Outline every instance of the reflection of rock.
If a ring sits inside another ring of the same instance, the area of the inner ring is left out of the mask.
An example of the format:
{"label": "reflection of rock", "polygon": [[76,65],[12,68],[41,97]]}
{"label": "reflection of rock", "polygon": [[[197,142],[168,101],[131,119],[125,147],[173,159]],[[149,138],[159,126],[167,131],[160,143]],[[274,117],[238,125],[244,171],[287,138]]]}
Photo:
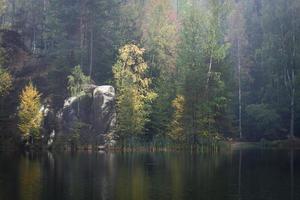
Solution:
{"label": "reflection of rock", "polygon": [[115,91],[113,87],[108,85],[102,86],[97,86],[89,85],[85,91],[85,94],[83,95],[68,98],[65,102],[62,111],[59,124],[63,133],[67,133],[74,132],[79,126],[84,127],[84,131],[90,133],[94,133],[94,137],[95,136],[103,142],[105,138],[113,132],[113,128],[116,122],[115,99]]}
{"label": "reflection of rock", "polygon": [[51,134],[50,135],[48,141],[47,139],[47,143],[48,147],[51,147],[52,143],[53,144],[55,136],[55,130],[52,130]]}

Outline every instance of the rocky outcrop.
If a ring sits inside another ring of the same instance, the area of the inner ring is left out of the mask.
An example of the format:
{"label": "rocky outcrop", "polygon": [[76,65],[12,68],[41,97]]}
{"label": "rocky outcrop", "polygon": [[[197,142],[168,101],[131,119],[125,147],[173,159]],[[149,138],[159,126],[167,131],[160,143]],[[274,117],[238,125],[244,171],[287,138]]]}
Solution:
{"label": "rocky outcrop", "polygon": [[[115,98],[115,91],[113,87],[109,85],[100,86],[88,85],[86,88],[84,95],[77,96],[75,97],[71,97],[65,100],[64,106],[61,112],[58,116],[59,120],[59,128],[61,134],[71,134],[78,131],[80,128],[80,134],[92,134],[92,140],[97,140],[97,143],[111,143],[112,137],[113,132],[116,121]],[[110,138],[108,142],[108,138]]]}
{"label": "rocky outcrop", "polygon": [[93,128],[100,134],[104,134],[108,133],[112,130],[115,125],[116,121],[115,100],[115,91],[113,87],[111,86],[100,86],[95,88],[93,92],[92,113],[92,120]]}

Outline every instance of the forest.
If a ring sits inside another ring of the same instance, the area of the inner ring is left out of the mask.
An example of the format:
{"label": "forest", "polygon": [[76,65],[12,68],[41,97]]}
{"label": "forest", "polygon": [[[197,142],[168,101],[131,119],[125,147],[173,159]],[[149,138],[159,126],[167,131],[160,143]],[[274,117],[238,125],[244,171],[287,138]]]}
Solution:
{"label": "forest", "polygon": [[59,133],[56,120],[48,124],[49,129],[45,128],[45,117],[41,111],[47,107],[56,117],[66,104],[65,100],[71,97],[79,97],[77,113],[88,112],[82,104],[88,104],[87,86],[112,86],[115,90],[115,106],[116,112],[113,136],[118,144],[183,144],[192,145],[206,142],[238,140],[243,141],[280,140],[297,137],[300,133],[300,46],[300,1],[296,0],[94,0],[0,0],[0,144],[18,144],[22,141],[32,142],[51,137],[52,129],[58,133],[52,138],[58,144],[64,141],[78,142],[91,141],[83,138],[86,133],[95,131],[95,127],[78,117],[75,128],[69,134]]}

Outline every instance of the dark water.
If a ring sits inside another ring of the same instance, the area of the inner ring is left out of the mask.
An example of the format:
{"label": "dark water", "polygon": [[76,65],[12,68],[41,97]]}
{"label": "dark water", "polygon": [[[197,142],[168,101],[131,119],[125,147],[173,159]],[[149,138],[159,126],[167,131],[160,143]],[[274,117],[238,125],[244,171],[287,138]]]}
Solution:
{"label": "dark water", "polygon": [[278,151],[256,150],[244,150],[215,155],[207,155],[183,153],[82,153],[73,154],[67,153],[56,154],[46,153],[42,155],[11,155],[0,153],[0,200],[35,200],[39,199],[52,200],[90,200],[111,199],[134,200],[185,199],[190,200],[194,199],[211,200],[290,200],[300,200],[300,151]]}

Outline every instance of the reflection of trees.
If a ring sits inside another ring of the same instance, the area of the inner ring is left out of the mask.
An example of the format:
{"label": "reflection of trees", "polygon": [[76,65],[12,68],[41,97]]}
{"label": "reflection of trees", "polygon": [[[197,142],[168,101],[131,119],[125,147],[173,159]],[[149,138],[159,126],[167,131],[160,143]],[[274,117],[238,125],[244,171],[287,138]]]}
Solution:
{"label": "reflection of trees", "polygon": [[40,162],[37,160],[31,160],[27,158],[23,157],[21,157],[19,165],[19,174],[20,194],[20,199],[23,200],[37,200],[41,199],[40,195],[41,191],[41,176],[42,174]]}
{"label": "reflection of trees", "polygon": [[83,152],[72,154],[66,152],[61,153],[56,153],[48,155],[44,161],[44,168],[43,179],[48,181],[44,182],[43,188],[47,188],[47,199],[62,199],[66,200],[87,199],[109,199],[112,194],[111,189],[112,185],[115,185],[116,167],[114,154],[108,153],[93,153]]}
{"label": "reflection of trees", "polygon": [[145,200],[149,198],[148,185],[149,187],[148,181],[148,177],[144,174],[145,170],[144,170],[140,167],[135,169],[134,168],[131,179],[131,184],[132,200],[139,200],[143,199]]}
{"label": "reflection of trees", "polygon": [[126,161],[121,159],[118,168],[118,172],[116,178],[117,178],[114,192],[116,196],[116,199],[124,199],[141,200],[141,199],[145,200],[149,199],[149,179],[150,177],[144,172],[146,172],[144,164],[144,157],[141,155],[136,156],[134,155],[126,155],[125,157]]}
{"label": "reflection of trees", "polygon": [[241,180],[242,174],[242,150],[240,150],[239,153],[239,165],[238,180],[238,192],[239,200],[240,200],[242,199],[241,194],[241,184],[242,178]]}
{"label": "reflection of trees", "polygon": [[290,183],[291,181],[290,186],[290,199],[293,200],[294,200],[294,149],[291,149],[290,152]]}
{"label": "reflection of trees", "polygon": [[184,185],[182,174],[182,163],[179,158],[178,160],[176,157],[172,157],[170,160],[171,186],[171,193],[172,197],[171,199],[175,200],[184,199],[182,198],[183,192],[183,183]]}
{"label": "reflection of trees", "polygon": [[[267,154],[260,157],[254,152],[238,151],[232,154],[235,162],[231,162],[227,155],[219,154],[220,155],[177,153],[153,154],[141,153],[123,154],[113,153],[97,154],[79,153],[72,155],[68,153],[50,154],[38,160],[23,157],[14,164],[15,168],[12,172],[16,177],[15,185],[3,184],[4,188],[0,188],[0,195],[0,199],[19,199],[23,200],[52,199],[76,200],[81,199],[120,199],[127,200],[154,199],[158,200],[163,199],[208,199],[212,200],[225,199],[240,199],[252,195],[263,195],[272,190],[271,197],[280,199],[284,198],[293,200],[297,198],[294,175],[297,171],[294,166],[296,159],[294,150],[290,150],[288,167],[287,163],[277,162],[282,155],[278,153]],[[7,190],[16,191],[16,195],[10,194],[1,194]],[[283,175],[278,174],[280,167],[286,168]],[[274,188],[281,188],[284,184],[286,188],[275,192]],[[283,178],[282,183],[278,183],[279,178]],[[10,173],[8,177],[13,178]]]}

